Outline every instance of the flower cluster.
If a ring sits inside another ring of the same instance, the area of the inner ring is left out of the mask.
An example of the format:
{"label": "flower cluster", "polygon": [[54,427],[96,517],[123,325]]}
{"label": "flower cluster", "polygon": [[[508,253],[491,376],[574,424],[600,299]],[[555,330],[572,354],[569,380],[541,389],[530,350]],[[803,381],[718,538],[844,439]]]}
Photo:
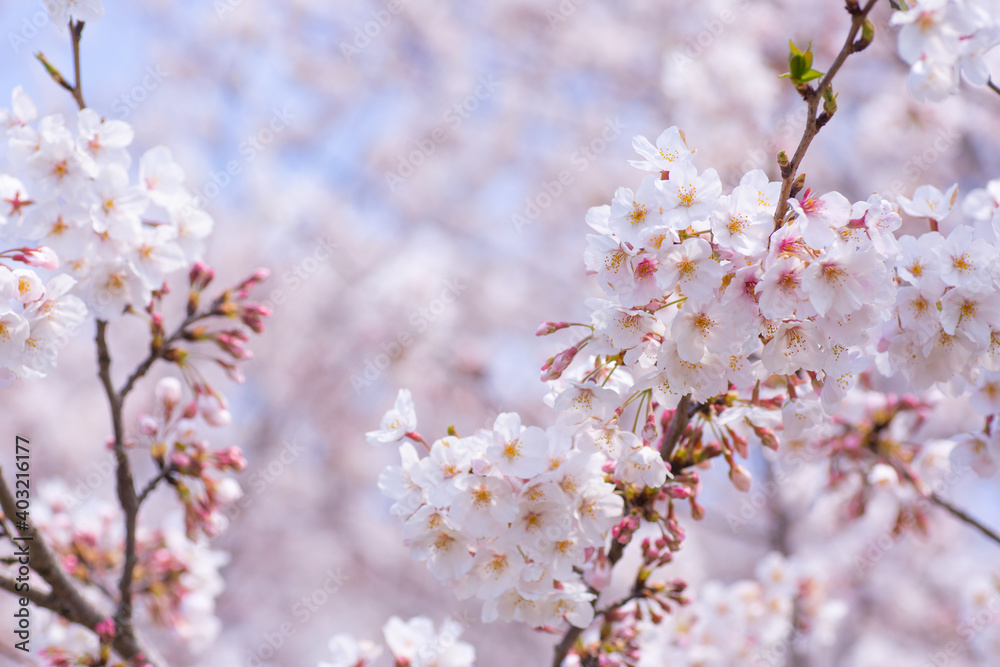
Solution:
{"label": "flower cluster", "polygon": [[130,177],[132,129],[125,121],[104,119],[92,109],[79,110],[73,127],[60,113],[40,118],[29,97],[18,86],[12,94],[12,109],[0,111],[0,126],[6,129],[10,175],[0,174],[0,241],[38,246],[29,253],[27,247],[10,256],[50,269],[61,268],[65,276],[53,278],[47,289],[30,273],[16,272],[0,281],[0,305],[11,296],[26,305],[25,314],[4,315],[4,336],[0,341],[0,364],[22,376],[45,371],[51,363],[50,341],[54,334],[40,326],[37,341],[31,336],[34,329],[19,322],[38,318],[38,311],[43,310],[51,328],[66,328],[82,319],[76,302],[59,298],[70,290],[82,298],[91,314],[104,321],[114,320],[128,308],[145,309],[168,274],[188,266],[200,257],[204,240],[214,226],[211,217],[199,207],[194,195],[184,186],[184,173],[166,147],[156,147],[141,155],[136,176]]}
{"label": "flower cluster", "polygon": [[220,509],[238,499],[242,494],[238,483],[231,477],[217,478],[211,475],[212,471],[225,472],[240,472],[246,468],[246,462],[240,449],[234,446],[220,451],[210,451],[208,442],[199,437],[196,420],[199,416],[210,426],[223,426],[229,424],[230,416],[223,397],[203,384],[194,384],[195,399],[183,405],[183,389],[180,381],[171,376],[160,380],[156,388],[157,407],[155,415],[139,415],[137,429],[144,444],[148,443],[150,453],[163,477],[175,490],[185,509],[185,530],[189,538],[194,540],[200,532],[210,537],[216,534],[223,520]]}
{"label": "flower cluster", "polygon": [[958,91],[959,75],[973,86],[984,86],[990,81],[990,72],[983,56],[1000,42],[1000,5],[994,0],[912,0],[908,9],[895,11],[890,24],[902,26],[898,38],[899,55],[910,66],[909,87],[913,96],[919,100],[929,99],[938,101]]}
{"label": "flower cluster", "polygon": [[[774,221],[781,183],[769,182],[763,171],[750,171],[730,195],[722,195],[718,176],[712,168],[699,173],[681,133],[673,127],[662,134],[654,146],[640,136],[633,145],[647,160],[633,164],[657,174],[647,176],[636,191],[619,187],[612,205],[590,209],[587,220],[599,234],[588,236],[587,267],[596,274],[608,297],[595,305],[590,334],[570,349],[586,346],[627,370],[636,383],[631,390],[650,389],[659,405],[673,408],[686,393],[699,402],[724,393],[731,387],[746,391],[771,375],[791,375],[805,370],[815,378],[825,405],[833,406],[853,384],[861,348],[868,340],[868,330],[883,317],[894,301],[892,262],[896,242],[892,234],[901,221],[893,206],[876,195],[853,205],[836,191],[818,197],[808,190],[790,201],[790,217]],[[576,384],[573,393],[593,383]]]}
{"label": "flower cluster", "polygon": [[[466,626],[447,617],[442,623],[440,632],[436,632],[432,620],[421,615],[406,621],[394,616],[389,619],[383,629],[386,644],[397,665],[406,665],[410,667],[472,667],[475,660],[475,649],[470,645],[458,640]],[[347,634],[338,634],[331,639],[329,647],[333,655],[332,661],[321,662],[317,667],[367,667],[382,654],[382,648],[370,641],[364,640],[359,641]]]}
{"label": "flower cluster", "polygon": [[[228,554],[208,548],[204,542],[193,542],[186,538],[179,515],[171,515],[158,529],[150,531],[140,529],[136,542],[137,564],[135,590],[136,598],[153,624],[173,630],[182,641],[196,651],[214,640],[221,627],[215,612],[215,598],[224,590],[219,570],[228,560]],[[98,608],[107,607],[114,601],[104,592],[115,590],[118,579],[123,543],[121,512],[114,504],[93,499],[76,503],[69,488],[63,482],[52,482],[42,487],[32,512],[38,527],[70,576],[85,585],[83,592]],[[98,651],[98,637],[53,615],[47,624],[43,643],[64,653],[81,654]]]}
{"label": "flower cluster", "polygon": [[[65,274],[53,276],[46,282],[31,266],[53,269],[59,266],[55,256],[48,248],[43,246],[34,248],[22,247],[0,252],[0,387],[18,378],[35,379],[43,377],[56,366],[58,351],[86,318],[86,307],[80,299],[69,293],[76,283],[73,278]],[[24,268],[12,268],[6,261],[24,263]],[[5,176],[0,175],[0,189],[4,188]],[[0,202],[0,221],[4,212],[4,202]]]}
{"label": "flower cluster", "polygon": [[837,625],[848,610],[843,602],[829,599],[823,579],[792,558],[788,559],[773,551],[758,562],[755,579],[739,581],[729,585],[714,581],[705,582],[692,602],[663,623],[672,630],[668,632],[648,622],[639,625],[649,642],[643,660],[638,665],[678,664],[708,667],[734,665],[782,665],[798,643],[808,640],[825,645],[832,643]]}
{"label": "flower cluster", "polygon": [[[491,430],[484,429],[463,438],[454,433],[428,444],[416,431],[416,417],[409,391],[400,390],[394,409],[385,415],[381,430],[368,432],[369,443],[380,445],[398,442],[403,465],[387,468],[379,479],[379,489],[394,501],[391,512],[404,521],[403,535],[414,559],[425,560],[434,577],[453,586],[459,597],[484,599],[483,620],[519,620],[539,628],[565,620],[584,628],[593,620],[592,594],[580,575],[596,549],[602,548],[609,533],[621,519],[623,502],[604,467],[606,459],[594,444],[580,446],[559,430],[523,426],[517,413],[499,414]],[[420,446],[426,455],[421,457],[415,445]]]}
{"label": "flower cluster", "polygon": [[[876,361],[882,374],[903,373],[912,390],[921,391],[936,384],[954,395],[969,393],[973,405],[985,416],[1000,411],[997,390],[1000,367],[1000,263],[997,234],[1000,218],[995,215],[995,205],[984,201],[986,191],[970,193],[963,208],[971,214],[971,224],[958,223],[946,236],[933,230],[916,237],[907,235],[899,239],[900,253],[896,266],[899,283],[893,317],[884,324]],[[957,185],[944,193],[930,186],[919,187],[912,200],[899,198],[904,211],[915,217],[929,218],[933,229],[950,214],[957,196]]]}

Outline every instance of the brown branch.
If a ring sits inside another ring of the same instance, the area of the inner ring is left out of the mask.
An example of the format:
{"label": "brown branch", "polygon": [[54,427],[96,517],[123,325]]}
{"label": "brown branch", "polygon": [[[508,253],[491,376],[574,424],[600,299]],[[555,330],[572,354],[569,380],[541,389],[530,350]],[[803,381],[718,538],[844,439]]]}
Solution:
{"label": "brown branch", "polygon": [[[96,625],[108,618],[84,598],[76,586],[60,565],[58,559],[30,519],[16,524],[19,539],[28,545],[30,566],[50,587],[50,592],[36,599],[34,594],[28,595],[18,592],[14,593],[27,597],[38,605],[52,610],[71,622],[76,623],[96,632]],[[144,654],[132,633],[119,632],[113,643],[114,650],[125,659],[132,659]],[[0,468],[0,506],[7,517],[17,517],[16,501]],[[0,586],[7,588],[4,581],[0,580]]]}
{"label": "brown branch", "polygon": [[832,80],[849,56],[865,48],[868,44],[862,44],[856,37],[864,24],[868,15],[878,0],[868,0],[864,7],[852,9],[852,23],[848,35],[841,50],[820,82],[818,88],[814,89],[810,86],[802,92],[808,107],[806,126],[799,144],[790,162],[781,168],[782,186],[777,203],[774,219],[775,230],[779,227],[788,209],[787,202],[800,165],[810,144],[820,129],[832,116],[825,113],[817,114],[824,92],[831,87]]}
{"label": "brown branch", "polygon": [[987,81],[987,85],[990,89],[998,94],[1000,94],[1000,87],[999,87],[992,81],[992,77]]}
{"label": "brown branch", "polygon": [[983,524],[961,509],[955,506],[943,498],[934,491],[927,497],[933,502],[944,509],[962,521],[977,529],[984,535],[1000,545],[1000,534]]}
{"label": "brown branch", "polygon": [[74,65],[75,85],[71,91],[80,109],[86,108],[82,93],[81,74],[80,43],[84,26],[84,21],[74,21],[70,18],[69,28],[72,44]]}
{"label": "brown branch", "polygon": [[669,427],[661,445],[660,451],[662,459],[669,463],[680,438],[694,413],[697,409],[697,405],[692,406],[691,394],[687,394],[682,397],[677,406]]}
{"label": "brown branch", "polygon": [[114,441],[113,445],[116,462],[117,495],[124,514],[125,530],[125,555],[122,572],[118,585],[119,603],[114,619],[119,636],[135,637],[132,623],[133,607],[132,603],[134,572],[138,561],[136,549],[136,528],[139,505],[130,463],[125,448],[124,428],[122,418],[122,397],[115,391],[110,374],[111,359],[106,340],[107,321],[97,320],[96,344],[98,352],[99,376],[107,397],[111,413]]}
{"label": "brown branch", "polygon": [[137,497],[137,504],[141,506],[150,493],[156,488],[161,481],[168,478],[171,473],[174,472],[174,467],[171,463],[162,468],[156,476],[149,480],[149,481]]}

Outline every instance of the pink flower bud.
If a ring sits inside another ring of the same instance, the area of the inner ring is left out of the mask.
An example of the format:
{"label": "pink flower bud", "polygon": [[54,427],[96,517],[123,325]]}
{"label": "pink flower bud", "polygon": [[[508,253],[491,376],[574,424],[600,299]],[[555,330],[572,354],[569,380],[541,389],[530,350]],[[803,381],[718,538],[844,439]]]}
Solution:
{"label": "pink flower bud", "polygon": [[12,259],[16,261],[20,261],[28,265],[53,270],[58,268],[59,264],[59,260],[54,250],[46,246],[40,246],[36,248],[22,248],[20,253],[13,255]]}
{"label": "pink flower bud", "polygon": [[236,359],[241,360],[247,360],[253,358],[253,353],[244,345],[244,341],[237,337],[225,332],[217,334],[216,341],[221,349]]}
{"label": "pink flower bud", "polygon": [[684,499],[690,497],[691,494],[689,488],[685,486],[674,485],[667,488],[667,492],[670,498],[677,499]]}
{"label": "pink flower bud", "polygon": [[752,478],[749,472],[746,468],[739,464],[735,464],[730,468],[729,477],[734,486],[741,492],[748,492],[751,486]]}
{"label": "pink flower bud", "polygon": [[573,346],[554,356],[551,365],[548,369],[544,369],[541,377],[542,381],[557,380],[570,364],[579,350],[578,346]]}
{"label": "pink flower bud", "polygon": [[148,437],[152,437],[156,434],[158,427],[158,422],[152,417],[148,415],[140,415],[138,419],[138,429],[141,434]]}
{"label": "pink flower bud", "polygon": [[779,446],[779,442],[774,432],[770,428],[754,426],[755,434],[761,439],[763,446],[776,451]]}
{"label": "pink flower bud", "polygon": [[191,289],[195,291],[202,291],[210,284],[214,277],[214,271],[201,261],[197,261],[191,268],[189,274]]}
{"label": "pink flower bud", "polygon": [[242,309],[240,315],[242,322],[258,335],[264,331],[264,318],[271,316],[272,311],[266,307],[259,304],[245,304]]}
{"label": "pink flower bud", "polygon": [[547,321],[542,323],[541,323],[535,333],[536,336],[545,336],[569,326],[569,323],[565,322],[555,322]]}
{"label": "pink flower bud", "polygon": [[102,644],[110,644],[116,635],[116,628],[114,620],[109,617],[100,622],[95,626],[95,630]]}
{"label": "pink flower bud", "polygon": [[216,468],[221,471],[227,470],[240,471],[244,470],[247,466],[247,462],[240,448],[236,446],[232,446],[224,450],[217,452],[213,455]]}

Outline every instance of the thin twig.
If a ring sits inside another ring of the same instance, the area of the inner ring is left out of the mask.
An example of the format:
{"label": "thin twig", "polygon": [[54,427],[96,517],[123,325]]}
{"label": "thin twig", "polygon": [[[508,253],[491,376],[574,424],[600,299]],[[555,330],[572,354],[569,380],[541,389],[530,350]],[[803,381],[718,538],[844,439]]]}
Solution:
{"label": "thin twig", "polygon": [[155,349],[150,350],[146,358],[137,366],[135,371],[131,374],[118,392],[119,397],[122,402],[132,390],[136,382],[144,376],[156,361],[164,357],[169,349],[171,344],[181,339],[189,326],[194,323],[212,316],[213,311],[194,314],[185,318],[172,334],[165,338],[162,343]]}
{"label": "thin twig", "polygon": [[1000,534],[983,524],[961,509],[955,506],[943,498],[934,491],[928,497],[933,502],[947,511],[962,521],[977,529],[984,535],[1000,545]]}
{"label": "thin twig", "polygon": [[998,94],[1000,94],[1000,87],[999,87],[992,81],[991,77],[987,82],[987,86],[992,90]]}
{"label": "thin twig", "polygon": [[78,21],[74,22],[71,18],[69,25],[69,30],[71,38],[73,51],[74,68],[75,82],[72,91],[73,96],[81,110],[87,108],[82,95],[81,74],[80,43],[84,26],[84,21]]}
{"label": "thin twig", "polygon": [[174,468],[172,464],[168,464],[162,468],[158,474],[149,481],[137,497],[137,503],[140,507],[151,492],[152,492],[161,481],[168,478],[171,473],[174,472]]}
{"label": "thin twig", "polygon": [[810,144],[825,122],[821,123],[817,113],[825,90],[830,88],[834,77],[850,55],[861,50],[856,39],[868,15],[878,0],[868,0],[867,4],[852,16],[852,24],[842,49],[835,59],[815,90],[810,88],[803,94],[808,105],[807,122],[800,142],[790,162],[782,168],[782,187],[777,203],[774,219],[775,229],[780,225],[787,211],[787,202],[801,162]]}

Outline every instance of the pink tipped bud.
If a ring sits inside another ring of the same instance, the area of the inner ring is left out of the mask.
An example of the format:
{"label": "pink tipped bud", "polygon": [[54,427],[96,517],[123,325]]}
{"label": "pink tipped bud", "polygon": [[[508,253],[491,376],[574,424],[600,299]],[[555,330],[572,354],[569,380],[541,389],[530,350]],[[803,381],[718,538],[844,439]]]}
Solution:
{"label": "pink tipped bud", "polygon": [[253,331],[258,334],[262,333],[264,329],[264,318],[271,316],[272,311],[268,308],[259,304],[246,304],[241,311],[241,321]]}
{"label": "pink tipped bud", "polygon": [[201,261],[197,261],[192,267],[189,273],[189,277],[191,289],[195,291],[202,291],[209,285],[214,278],[214,271]]}
{"label": "pink tipped bud", "polygon": [[30,266],[34,266],[51,270],[57,269],[59,265],[59,260],[57,255],[54,250],[46,246],[40,246],[36,248],[22,248],[21,252],[12,256],[13,260],[22,262]]}
{"label": "pink tipped bud", "polygon": [[747,458],[749,454],[748,443],[746,438],[730,430],[729,429],[729,434],[732,440],[733,448],[743,459]]}
{"label": "pink tipped bud", "polygon": [[240,448],[236,446],[232,446],[224,450],[215,453],[213,456],[216,468],[221,471],[230,470],[238,472],[244,470],[247,466],[247,462]]}
{"label": "pink tipped bud", "polygon": [[548,321],[541,323],[535,333],[536,336],[543,336],[548,335],[569,326],[569,323],[565,322],[555,322]]}
{"label": "pink tipped bud", "polygon": [[691,496],[689,487],[676,485],[677,486],[671,486],[667,488],[667,492],[670,498],[677,499],[685,499]]}
{"label": "pink tipped bud", "polygon": [[116,626],[114,620],[109,617],[100,622],[95,626],[95,630],[100,640],[101,644],[110,644],[116,636]]}
{"label": "pink tipped bud", "polygon": [[763,446],[776,451],[780,445],[777,437],[773,431],[770,428],[754,426],[755,434],[761,439]]}
{"label": "pink tipped bud", "polygon": [[227,333],[219,333],[216,337],[216,341],[221,349],[236,359],[241,360],[250,360],[253,356],[252,352],[244,346],[244,341],[238,337]]}
{"label": "pink tipped bud", "polygon": [[544,369],[541,377],[542,381],[558,379],[570,364],[579,350],[578,346],[573,346],[554,356],[550,368]]}
{"label": "pink tipped bud", "polygon": [[734,486],[741,492],[748,492],[751,486],[752,478],[748,470],[741,465],[735,464],[730,468],[729,477]]}
{"label": "pink tipped bud", "polygon": [[138,429],[141,434],[148,437],[152,437],[156,434],[158,427],[157,421],[152,417],[148,415],[141,415],[138,420]]}
{"label": "pink tipped bud", "polygon": [[183,472],[186,472],[189,467],[191,466],[192,462],[190,457],[183,453],[178,451],[171,452],[170,460],[174,467]]}

